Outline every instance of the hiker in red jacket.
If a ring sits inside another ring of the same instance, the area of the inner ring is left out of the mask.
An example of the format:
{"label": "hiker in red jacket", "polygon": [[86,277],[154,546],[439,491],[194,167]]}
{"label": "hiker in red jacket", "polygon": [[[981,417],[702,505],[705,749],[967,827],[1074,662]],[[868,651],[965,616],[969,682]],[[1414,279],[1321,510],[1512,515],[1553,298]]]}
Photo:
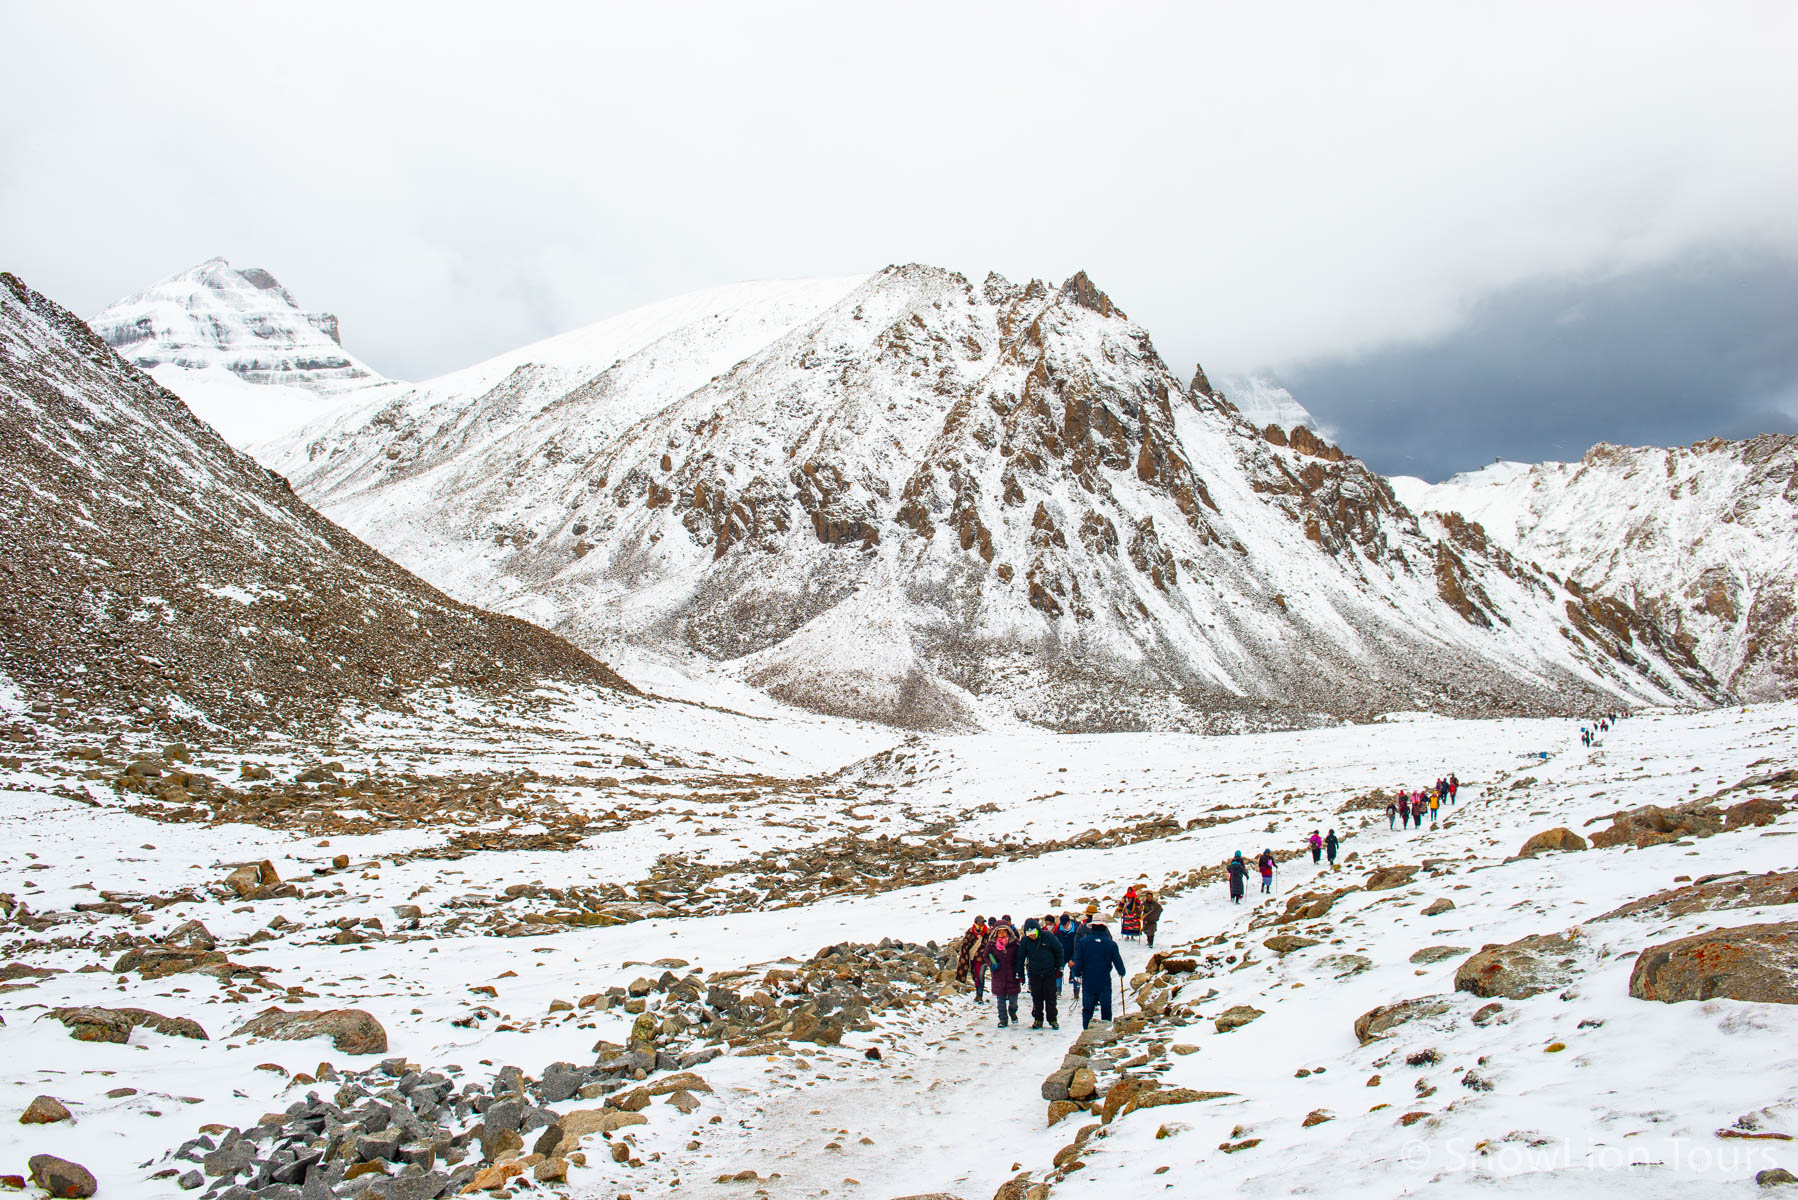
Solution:
{"label": "hiker in red jacket", "polygon": [[990,940],[987,958],[991,989],[997,1008],[999,1028],[1005,1028],[1017,1020],[1021,979],[1018,941],[1010,927],[1002,925],[996,928]]}

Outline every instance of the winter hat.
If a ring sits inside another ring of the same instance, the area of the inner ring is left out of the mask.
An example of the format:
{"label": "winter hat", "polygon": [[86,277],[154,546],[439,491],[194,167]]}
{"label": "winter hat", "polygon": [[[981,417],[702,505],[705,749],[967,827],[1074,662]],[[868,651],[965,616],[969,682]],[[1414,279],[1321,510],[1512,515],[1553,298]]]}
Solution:
{"label": "winter hat", "polygon": [[1085,909],[1085,913],[1089,918],[1095,916],[1099,913],[1099,905],[1095,902],[1089,902]]}

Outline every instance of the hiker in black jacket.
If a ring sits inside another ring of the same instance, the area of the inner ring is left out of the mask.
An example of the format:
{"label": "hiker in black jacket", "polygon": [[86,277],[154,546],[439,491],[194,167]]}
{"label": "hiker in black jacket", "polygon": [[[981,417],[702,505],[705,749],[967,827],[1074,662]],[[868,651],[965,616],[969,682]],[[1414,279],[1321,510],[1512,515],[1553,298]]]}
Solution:
{"label": "hiker in black jacket", "polygon": [[1033,918],[1027,921],[1020,944],[1020,958],[1028,983],[1032,1001],[1033,1029],[1041,1029],[1046,1019],[1051,1028],[1059,1029],[1056,988],[1065,960],[1059,937],[1052,931],[1044,928]]}

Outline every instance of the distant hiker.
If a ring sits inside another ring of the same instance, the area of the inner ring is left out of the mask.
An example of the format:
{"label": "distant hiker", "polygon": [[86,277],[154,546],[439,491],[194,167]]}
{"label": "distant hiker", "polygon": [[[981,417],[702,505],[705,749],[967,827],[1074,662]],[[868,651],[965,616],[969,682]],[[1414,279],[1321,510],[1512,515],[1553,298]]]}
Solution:
{"label": "distant hiker", "polygon": [[1329,863],[1334,869],[1339,849],[1339,840],[1332,827],[1323,841]]}
{"label": "distant hiker", "polygon": [[1389,800],[1385,807],[1385,814],[1387,815],[1389,824],[1389,830],[1394,829],[1397,813],[1397,809],[1393,802]]}
{"label": "distant hiker", "polygon": [[1142,927],[1147,946],[1151,949],[1154,947],[1156,930],[1163,905],[1150,889],[1145,888],[1142,892]]}
{"label": "distant hiker", "polygon": [[1227,865],[1230,893],[1233,903],[1240,903],[1245,895],[1248,866],[1243,857],[1242,851],[1238,850]]}
{"label": "distant hiker", "polygon": [[1436,826],[1441,800],[1440,793],[1432,791],[1429,795],[1428,806],[1432,829]]}
{"label": "distant hiker", "polygon": [[1095,1007],[1102,1017],[1108,1023],[1112,1018],[1111,974],[1114,970],[1121,981],[1124,977],[1125,969],[1119,950],[1104,922],[1095,922],[1082,939],[1076,950],[1076,967],[1082,989],[1082,1028],[1089,1027]]}
{"label": "distant hiker", "polygon": [[1061,971],[1065,963],[1060,941],[1054,932],[1043,928],[1033,919],[1027,923],[1019,950],[1022,969],[1028,981],[1032,1003],[1033,1029],[1042,1029],[1045,1019],[1051,1028],[1059,1029],[1056,995]]}
{"label": "distant hiker", "polygon": [[1410,822],[1410,801],[1407,795],[1401,791],[1397,800],[1397,807],[1401,823],[1401,828],[1408,829]]}
{"label": "distant hiker", "polygon": [[1312,853],[1314,864],[1320,863],[1323,845],[1322,839],[1318,831],[1314,830],[1306,841]]}
{"label": "distant hiker", "polygon": [[1459,785],[1457,776],[1452,771],[1448,779],[1449,789],[1449,796],[1451,804],[1456,803]]}
{"label": "distant hiker", "polygon": [[1412,802],[1412,822],[1415,830],[1420,831],[1423,823],[1425,804],[1423,795],[1420,791],[1414,794]]}
{"label": "distant hiker", "polygon": [[1002,925],[995,928],[987,955],[992,995],[996,1003],[999,1028],[1006,1028],[1010,1022],[1017,1020],[1020,985],[1020,963],[1018,940],[1008,926]]}
{"label": "distant hiker", "polygon": [[985,945],[990,930],[983,916],[976,916],[973,923],[963,937],[958,948],[956,978],[957,982],[964,982],[971,977],[974,981],[976,993],[975,1003],[984,1003],[985,974],[986,970]]}
{"label": "distant hiker", "polygon": [[1261,894],[1271,894],[1273,877],[1275,868],[1275,859],[1271,849],[1265,847],[1263,853],[1258,857],[1257,864],[1261,880]]}
{"label": "distant hiker", "polygon": [[1124,898],[1118,902],[1117,913],[1118,919],[1123,923],[1124,940],[1131,942],[1142,936],[1142,898],[1136,894],[1136,888],[1133,886],[1124,892]]}

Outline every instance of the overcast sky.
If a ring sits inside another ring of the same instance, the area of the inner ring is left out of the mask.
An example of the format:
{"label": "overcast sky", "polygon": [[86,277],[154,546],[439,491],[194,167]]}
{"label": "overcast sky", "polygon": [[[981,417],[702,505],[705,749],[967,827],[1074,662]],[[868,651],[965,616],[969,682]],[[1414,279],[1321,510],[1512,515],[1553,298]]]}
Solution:
{"label": "overcast sky", "polygon": [[[903,260],[1058,279],[1083,266],[1151,335],[1172,367],[1274,373],[1375,465],[1429,475],[1485,460],[1577,456],[1584,440],[1638,441],[1744,432],[1798,416],[1798,368],[1789,334],[1798,258],[1798,4],[1476,3],[1132,6],[1083,4],[707,5],[94,4],[0,3],[8,60],[0,88],[0,263],[83,314],[214,254],[272,270],[304,303],[340,313],[346,346],[390,376],[418,379],[666,295],[741,279],[853,274]],[[1459,409],[1510,405],[1499,446]],[[1645,361],[1682,387],[1641,402]],[[1535,335],[1581,327],[1604,334],[1541,347]],[[1561,421],[1573,396],[1602,422]]]}

